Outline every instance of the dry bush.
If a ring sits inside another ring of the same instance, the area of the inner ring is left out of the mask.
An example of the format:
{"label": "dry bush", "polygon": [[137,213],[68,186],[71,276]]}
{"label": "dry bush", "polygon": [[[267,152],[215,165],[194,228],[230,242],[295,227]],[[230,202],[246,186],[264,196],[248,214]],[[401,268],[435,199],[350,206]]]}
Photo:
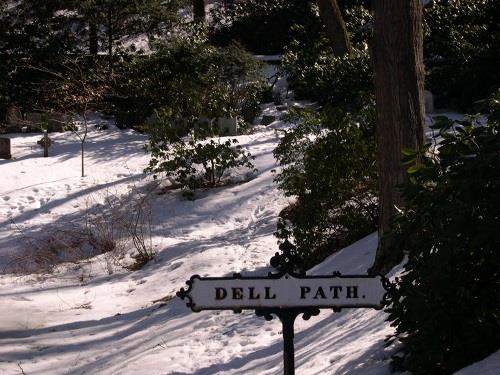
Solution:
{"label": "dry bush", "polygon": [[10,272],[23,274],[35,272],[44,273],[51,272],[56,265],[61,263],[74,262],[96,255],[92,251],[86,244],[86,233],[73,223],[65,223],[64,225],[44,226],[42,232],[29,235],[21,228],[14,224],[21,237],[21,254],[10,255],[11,260],[4,269]]}
{"label": "dry bush", "polygon": [[[122,196],[111,193],[107,190],[104,194],[103,204],[94,204],[91,209],[87,209],[86,220],[86,228],[89,244],[100,253],[106,254],[105,259],[109,262],[122,265],[122,261],[125,255],[127,245],[131,242],[136,252],[132,257],[135,263],[125,268],[136,270],[140,268],[155,257],[156,253],[153,248],[151,231],[152,223],[152,210],[149,192],[144,193],[137,188],[133,188],[129,194]],[[108,263],[108,271],[110,266]]]}
{"label": "dry bush", "polygon": [[[51,272],[56,265],[69,262],[76,262],[103,254],[103,258],[108,274],[112,274],[116,267],[138,270],[157,255],[153,247],[151,230],[153,221],[152,208],[150,200],[151,192],[142,192],[135,187],[129,194],[122,196],[112,193],[108,189],[99,195],[92,195],[87,198],[86,208],[82,215],[73,220],[54,224],[45,224],[40,232],[27,235],[27,231],[13,223],[21,237],[21,255],[11,255],[11,261],[3,271],[25,274],[35,272],[40,273]],[[135,251],[131,256],[134,261],[131,265],[125,262],[128,246],[132,245]]]}
{"label": "dry bush", "polygon": [[144,194],[136,193],[134,197],[128,219],[126,222],[126,229],[137,253],[132,256],[136,262],[128,268],[132,270],[136,270],[141,268],[156,256],[156,252],[153,247],[151,230],[153,221],[152,208],[149,194]]}
{"label": "dry bush", "polygon": [[[86,235],[86,239],[89,245],[93,250],[95,254],[104,254],[107,269],[109,274],[113,273],[113,266],[121,266],[122,261],[125,256],[128,240],[125,228],[127,209],[125,205],[125,200],[116,194],[112,194],[109,190],[106,190],[102,198],[93,196],[87,197],[87,206],[84,217],[85,222],[84,225]],[[97,201],[102,201],[102,203],[97,203]]]}

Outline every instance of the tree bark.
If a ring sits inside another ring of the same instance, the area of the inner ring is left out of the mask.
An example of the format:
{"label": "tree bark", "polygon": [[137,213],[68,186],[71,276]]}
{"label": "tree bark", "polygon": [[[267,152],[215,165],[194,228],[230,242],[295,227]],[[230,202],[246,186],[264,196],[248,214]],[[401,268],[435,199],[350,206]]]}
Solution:
{"label": "tree bark", "polygon": [[234,0],[224,0],[223,3],[224,7],[226,8],[230,8],[234,6]]}
{"label": "tree bark", "polygon": [[201,22],[205,21],[206,14],[205,11],[205,1],[203,0],[193,0],[193,9],[194,21]]}
{"label": "tree bark", "polygon": [[81,144],[81,177],[85,177],[84,162],[84,141],[82,141]]}
{"label": "tree bark", "polygon": [[98,34],[97,25],[95,21],[96,20],[90,20],[89,23],[89,53],[94,56],[96,56],[98,52]]}
{"label": "tree bark", "polygon": [[380,209],[379,242],[375,262],[371,270],[384,273],[401,260],[403,255],[401,250],[392,247],[391,225],[395,211],[395,206],[404,206],[404,202],[397,186],[407,181],[406,167],[401,163],[403,148],[422,148],[424,141],[423,131],[424,121],[424,98],[423,93],[424,83],[422,12],[421,0],[373,0],[375,17],[374,24],[373,55],[375,92],[377,117],[376,124],[376,132],[378,145],[377,158],[379,177],[379,205]]}
{"label": "tree bark", "polygon": [[111,3],[108,5],[107,16],[107,25],[108,47],[108,71],[109,77],[111,77],[113,70],[113,40],[114,36],[113,23],[113,6]]}
{"label": "tree bark", "polygon": [[352,48],[343,18],[338,5],[337,0],[317,0],[320,15],[326,29],[327,34],[332,44],[335,55],[340,56],[350,52]]}

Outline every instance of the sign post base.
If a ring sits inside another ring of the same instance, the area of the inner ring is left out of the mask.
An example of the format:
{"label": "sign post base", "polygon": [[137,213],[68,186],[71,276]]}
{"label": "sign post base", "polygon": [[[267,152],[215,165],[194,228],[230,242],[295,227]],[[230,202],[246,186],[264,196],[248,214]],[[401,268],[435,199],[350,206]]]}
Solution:
{"label": "sign post base", "polygon": [[282,323],[283,341],[284,371],[284,375],[295,375],[294,356],[294,323],[296,316],[294,312],[285,311],[281,314],[280,319]]}
{"label": "sign post base", "polygon": [[306,307],[308,308],[286,308],[282,309],[278,308],[274,309],[257,309],[255,312],[257,316],[262,316],[268,321],[273,320],[273,314],[279,318],[282,324],[283,346],[283,361],[284,375],[295,375],[294,354],[294,323],[298,315],[303,314],[302,318],[308,321],[311,317],[319,314],[320,310],[317,308]]}

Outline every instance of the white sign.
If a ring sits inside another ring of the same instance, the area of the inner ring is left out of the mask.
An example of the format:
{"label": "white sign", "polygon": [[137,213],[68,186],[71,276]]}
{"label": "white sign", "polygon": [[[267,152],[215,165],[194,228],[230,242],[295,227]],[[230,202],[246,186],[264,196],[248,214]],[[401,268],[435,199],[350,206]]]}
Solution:
{"label": "white sign", "polygon": [[241,310],[246,309],[279,308],[315,307],[319,308],[364,307],[382,308],[384,296],[387,292],[383,285],[382,276],[312,276],[296,277],[286,274],[276,278],[260,278],[254,277],[244,278],[237,274],[232,278],[202,278],[196,275],[192,277],[188,283],[190,287],[184,294],[190,301],[189,305],[193,311],[227,309]]}

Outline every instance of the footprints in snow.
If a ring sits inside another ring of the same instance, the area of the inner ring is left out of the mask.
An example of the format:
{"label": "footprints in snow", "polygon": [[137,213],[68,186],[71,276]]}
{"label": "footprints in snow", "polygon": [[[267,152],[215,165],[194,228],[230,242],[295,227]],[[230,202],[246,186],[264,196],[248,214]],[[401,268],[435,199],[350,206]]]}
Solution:
{"label": "footprints in snow", "polygon": [[171,271],[175,270],[183,265],[183,263],[181,260],[180,262],[176,262],[172,264],[169,266],[168,271]]}
{"label": "footprints in snow", "polygon": [[[37,210],[44,207],[56,197],[62,196],[61,199],[68,195],[72,190],[72,186],[68,184],[65,184],[61,186],[54,186],[53,188],[35,187],[24,191],[28,194],[11,197],[13,196],[7,195],[2,197],[3,202],[8,203],[8,208],[6,211],[6,216],[11,217],[17,213],[23,213],[27,210]],[[73,204],[73,208],[80,208],[78,203]],[[81,184],[81,187],[86,187],[86,184]]]}

